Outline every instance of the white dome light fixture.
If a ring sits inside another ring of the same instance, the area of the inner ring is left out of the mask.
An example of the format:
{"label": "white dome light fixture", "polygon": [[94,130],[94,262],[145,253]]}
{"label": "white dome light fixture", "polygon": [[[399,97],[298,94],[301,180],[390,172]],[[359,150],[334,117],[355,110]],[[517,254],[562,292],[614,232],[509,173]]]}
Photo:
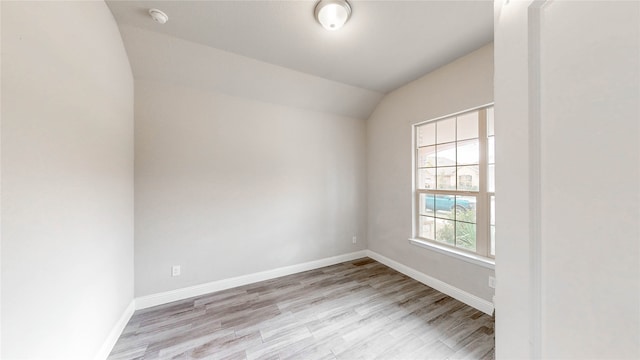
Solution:
{"label": "white dome light fixture", "polygon": [[160,10],[156,9],[150,9],[149,12],[150,15],[154,21],[160,24],[164,24],[168,21],[168,17],[165,13]]}
{"label": "white dome light fixture", "polygon": [[320,0],[315,7],[315,16],[318,22],[326,29],[332,31],[340,29],[349,19],[352,11],[349,3],[345,0]]}

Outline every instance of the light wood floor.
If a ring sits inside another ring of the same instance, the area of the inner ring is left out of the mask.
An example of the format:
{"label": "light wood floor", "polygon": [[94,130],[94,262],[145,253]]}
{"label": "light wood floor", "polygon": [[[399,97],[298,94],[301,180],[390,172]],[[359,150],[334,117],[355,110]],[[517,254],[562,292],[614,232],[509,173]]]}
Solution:
{"label": "light wood floor", "polygon": [[389,268],[371,259],[365,258],[319,269],[210,294],[138,311],[132,317],[110,355],[109,360],[124,359],[461,359],[494,359],[494,325],[493,318]]}

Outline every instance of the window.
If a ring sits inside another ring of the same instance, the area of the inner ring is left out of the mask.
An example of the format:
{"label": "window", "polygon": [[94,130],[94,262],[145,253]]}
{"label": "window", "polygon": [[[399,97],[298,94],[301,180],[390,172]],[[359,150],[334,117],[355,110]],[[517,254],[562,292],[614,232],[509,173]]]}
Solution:
{"label": "window", "polygon": [[495,137],[492,105],[414,125],[414,207],[414,220],[413,239],[421,242],[441,245],[445,248],[453,249],[487,258],[493,258],[495,254]]}

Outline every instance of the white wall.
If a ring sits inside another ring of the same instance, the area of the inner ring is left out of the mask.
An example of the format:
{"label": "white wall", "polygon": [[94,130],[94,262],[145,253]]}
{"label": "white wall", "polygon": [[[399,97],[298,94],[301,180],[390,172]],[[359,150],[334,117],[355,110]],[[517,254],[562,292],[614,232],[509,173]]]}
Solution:
{"label": "white wall", "polygon": [[[343,254],[366,248],[365,231],[366,212],[365,173],[365,124],[363,120],[271,104],[194,88],[136,79],[135,86],[136,109],[135,208],[135,294],[142,296]],[[182,276],[171,277],[171,265],[182,265]],[[355,234],[360,240],[354,245],[351,240]]]}
{"label": "white wall", "polygon": [[119,32],[111,13],[103,2],[3,2],[2,7],[2,353],[2,359],[89,359],[95,356],[133,298],[133,84],[131,72]]}
{"label": "white wall", "polygon": [[541,257],[542,293],[541,354],[543,358],[640,358],[640,2],[570,2],[554,1],[543,7],[541,18],[541,165]]}
{"label": "white wall", "polygon": [[531,202],[529,197],[530,185],[529,157],[528,56],[528,16],[527,11],[530,1],[512,1],[502,9],[503,1],[496,0],[495,39],[495,118],[496,144],[496,161],[504,166],[496,166],[496,282],[495,300],[496,314],[496,359],[525,359],[531,357],[533,340],[532,325],[532,308],[530,249],[530,226],[529,222]]}
{"label": "white wall", "polygon": [[[497,204],[497,222],[507,225],[497,233],[497,317],[496,322],[497,358],[595,358],[640,359],[640,185],[640,2],[548,1],[539,11],[539,22],[535,20],[536,4],[496,1],[496,133],[501,140],[510,135],[510,140],[498,144],[495,152],[499,162],[514,164],[513,169],[497,168],[497,189],[505,200]],[[534,42],[536,33],[540,35],[539,50]],[[541,162],[536,172],[536,159]]]}
{"label": "white wall", "polygon": [[367,122],[368,204],[368,243],[369,249],[421,272],[488,301],[492,301],[493,289],[488,287],[488,277],[493,274],[492,270],[410,244],[408,239],[412,234],[411,192],[412,156],[411,124],[493,102],[493,46],[489,44],[385,96]]}

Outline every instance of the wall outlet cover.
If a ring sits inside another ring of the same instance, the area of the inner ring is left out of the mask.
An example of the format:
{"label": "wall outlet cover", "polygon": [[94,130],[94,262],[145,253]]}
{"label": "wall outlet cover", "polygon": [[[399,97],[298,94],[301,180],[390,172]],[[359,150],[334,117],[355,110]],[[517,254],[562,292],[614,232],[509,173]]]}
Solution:
{"label": "wall outlet cover", "polygon": [[173,266],[172,267],[172,276],[179,276],[181,273],[181,269],[180,265],[175,265]]}

